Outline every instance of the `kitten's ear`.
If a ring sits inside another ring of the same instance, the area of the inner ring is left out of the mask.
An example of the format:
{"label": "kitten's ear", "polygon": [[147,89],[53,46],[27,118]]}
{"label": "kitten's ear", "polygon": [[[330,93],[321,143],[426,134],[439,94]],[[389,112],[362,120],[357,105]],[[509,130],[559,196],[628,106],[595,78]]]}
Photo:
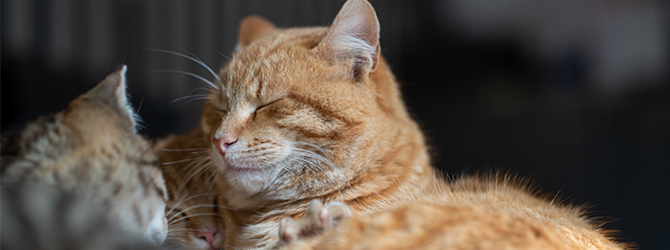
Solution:
{"label": "kitten's ear", "polygon": [[239,27],[238,42],[238,49],[246,46],[250,44],[254,40],[259,37],[275,29],[275,25],[266,19],[256,15],[252,15],[244,18],[241,22]]}
{"label": "kitten's ear", "polygon": [[113,110],[129,122],[129,124],[134,130],[136,123],[136,115],[128,101],[126,90],[126,76],[127,66],[124,65],[110,74],[95,87],[87,92],[84,96],[91,101],[99,102]]}
{"label": "kitten's ear", "polygon": [[342,7],[335,18],[332,24],[318,46],[319,53],[333,64],[345,61],[353,61],[353,73],[355,78],[358,79],[368,73],[376,70],[380,52],[379,40],[380,26],[375,12],[370,3],[366,0],[348,0]]}

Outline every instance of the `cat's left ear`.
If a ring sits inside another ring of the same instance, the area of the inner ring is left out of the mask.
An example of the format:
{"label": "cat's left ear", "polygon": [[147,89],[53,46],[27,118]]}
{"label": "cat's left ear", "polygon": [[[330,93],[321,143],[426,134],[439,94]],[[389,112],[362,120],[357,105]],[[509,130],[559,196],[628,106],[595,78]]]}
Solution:
{"label": "cat's left ear", "polygon": [[370,3],[366,0],[348,0],[342,7],[324,37],[320,42],[317,48],[322,56],[333,64],[337,64],[341,62],[353,62],[353,74],[355,79],[359,79],[370,72],[375,71],[379,60],[380,50],[379,40],[380,26],[375,12]]}
{"label": "cat's left ear", "polygon": [[136,115],[128,101],[126,90],[126,76],[127,66],[124,65],[110,74],[95,87],[87,92],[85,95],[89,100],[101,103],[115,111],[118,114],[125,120],[129,122],[128,126],[132,126],[133,130],[135,129],[136,121]]}
{"label": "cat's left ear", "polygon": [[277,28],[276,26],[266,19],[256,15],[251,15],[246,17],[241,21],[238,32],[238,42],[237,49],[239,49],[248,46],[252,41],[261,36]]}

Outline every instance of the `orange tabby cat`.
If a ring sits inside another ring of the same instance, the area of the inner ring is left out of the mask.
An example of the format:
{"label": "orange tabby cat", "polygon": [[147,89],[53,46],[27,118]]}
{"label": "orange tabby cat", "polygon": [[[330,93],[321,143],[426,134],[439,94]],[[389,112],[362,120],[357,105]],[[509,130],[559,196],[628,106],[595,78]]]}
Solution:
{"label": "orange tabby cat", "polygon": [[284,244],[289,248],[315,247],[348,249],[353,248],[443,248],[518,249],[623,248],[581,215],[580,211],[536,198],[524,189],[499,179],[481,180],[466,178],[449,183],[436,177],[431,167],[424,138],[418,126],[410,117],[401,98],[397,82],[380,53],[378,20],[372,7],[366,0],[349,0],[344,5],[330,27],[280,29],[260,17],[247,17],[240,25],[238,46],[230,63],[222,68],[219,75],[221,84],[213,88],[203,111],[202,129],[210,151],[212,165],[224,174],[217,182],[226,204],[235,209],[223,210],[226,221],[226,245],[235,248],[266,248]]}

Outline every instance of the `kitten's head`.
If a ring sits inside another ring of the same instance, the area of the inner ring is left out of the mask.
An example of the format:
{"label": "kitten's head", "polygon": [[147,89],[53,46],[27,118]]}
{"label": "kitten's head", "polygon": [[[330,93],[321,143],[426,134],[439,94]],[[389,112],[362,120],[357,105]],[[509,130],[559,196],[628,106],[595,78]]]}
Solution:
{"label": "kitten's head", "polygon": [[65,193],[82,197],[99,207],[110,220],[127,230],[144,234],[146,238],[159,244],[164,240],[167,228],[164,213],[166,195],[164,182],[155,155],[151,150],[149,143],[141,136],[135,133],[135,115],[127,102],[125,77],[126,65],[108,76],[94,88],[71,102],[66,110],[30,123],[23,128],[2,136],[2,185],[7,186],[16,186],[37,184],[51,186]]}
{"label": "kitten's head", "polygon": [[349,185],[352,179],[379,171],[369,168],[365,161],[386,152],[399,128],[411,123],[400,98],[395,81],[379,54],[379,23],[372,7],[366,0],[350,0],[345,3],[330,27],[279,29],[264,19],[254,16],[244,19],[240,26],[238,46],[232,59],[220,72],[222,88],[214,91],[204,108],[202,125],[211,147],[213,161],[223,174],[236,194],[254,195],[280,199],[321,196],[335,193]]}
{"label": "kitten's head", "polygon": [[[213,250],[223,248],[225,237],[224,223],[220,214],[219,196],[216,189],[213,176],[219,176],[215,173],[210,173],[211,169],[202,169],[206,172],[200,172],[192,167],[176,168],[171,166],[167,166],[163,168],[163,173],[170,196],[166,208],[166,213],[168,220],[168,232],[166,240],[166,244],[177,246],[184,249],[205,250]],[[198,173],[193,177],[191,173]]]}

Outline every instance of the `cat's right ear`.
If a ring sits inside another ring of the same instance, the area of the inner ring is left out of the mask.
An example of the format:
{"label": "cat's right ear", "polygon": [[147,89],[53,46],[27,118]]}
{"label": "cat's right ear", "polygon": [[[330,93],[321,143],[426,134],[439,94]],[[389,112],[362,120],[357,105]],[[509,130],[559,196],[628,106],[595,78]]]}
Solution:
{"label": "cat's right ear", "polygon": [[128,98],[126,92],[126,76],[127,66],[123,65],[118,69],[110,74],[95,87],[83,95],[88,99],[102,104],[112,109],[129,123],[133,130],[135,129],[136,121],[136,115],[128,101]]}
{"label": "cat's right ear", "polygon": [[266,19],[256,15],[252,15],[244,18],[239,25],[238,44],[236,49],[238,50],[249,45],[252,41],[261,36],[277,28],[276,26]]}

